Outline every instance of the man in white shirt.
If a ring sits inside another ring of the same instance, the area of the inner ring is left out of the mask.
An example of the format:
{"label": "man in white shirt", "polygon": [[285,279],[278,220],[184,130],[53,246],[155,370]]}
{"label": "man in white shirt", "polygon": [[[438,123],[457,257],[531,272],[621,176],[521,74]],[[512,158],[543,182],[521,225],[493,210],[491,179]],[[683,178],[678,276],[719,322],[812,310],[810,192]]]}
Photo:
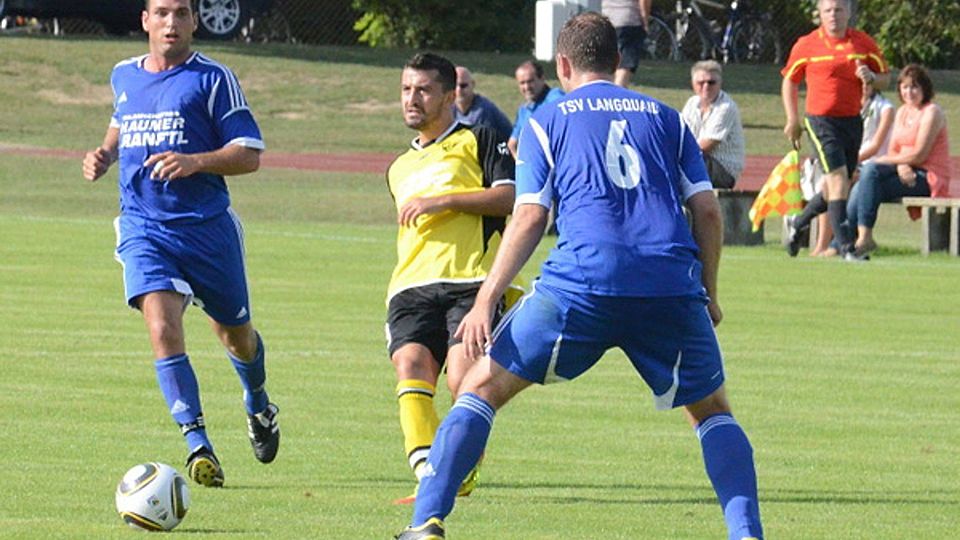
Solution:
{"label": "man in white shirt", "polygon": [[682,111],[682,117],[696,138],[701,149],[708,173],[715,188],[733,188],[742,173],[745,157],[745,145],[740,114],[737,105],[727,93],[722,91],[722,67],[718,62],[711,60],[696,62],[691,70],[691,82],[695,95],[688,100]]}

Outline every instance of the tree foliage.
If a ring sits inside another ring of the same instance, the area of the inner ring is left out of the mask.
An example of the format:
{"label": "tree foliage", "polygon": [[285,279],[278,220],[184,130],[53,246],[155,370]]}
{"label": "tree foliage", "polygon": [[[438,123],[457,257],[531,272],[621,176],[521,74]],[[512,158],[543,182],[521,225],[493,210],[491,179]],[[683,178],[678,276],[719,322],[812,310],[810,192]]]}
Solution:
{"label": "tree foliage", "polygon": [[534,3],[529,1],[503,0],[489,0],[482,2],[464,2],[444,0],[354,0],[354,8],[363,13],[354,28],[361,33],[360,41],[376,47],[398,47],[498,51],[528,51],[532,48],[534,31]]}
{"label": "tree foliage", "polygon": [[877,40],[889,62],[897,67],[913,62],[933,68],[960,68],[960,4],[955,0],[916,0],[892,2],[888,0],[860,0],[860,26],[869,32]]}

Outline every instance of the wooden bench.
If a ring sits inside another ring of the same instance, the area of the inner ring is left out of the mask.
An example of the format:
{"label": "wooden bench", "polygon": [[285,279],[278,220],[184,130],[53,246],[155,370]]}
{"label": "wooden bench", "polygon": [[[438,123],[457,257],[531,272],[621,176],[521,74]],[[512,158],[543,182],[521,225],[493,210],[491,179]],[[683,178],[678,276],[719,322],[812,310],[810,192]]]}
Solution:
{"label": "wooden bench", "polygon": [[960,198],[905,197],[901,200],[901,204],[908,207],[919,207],[921,211],[922,235],[921,254],[927,256],[933,251],[947,250],[951,256],[960,256]]}

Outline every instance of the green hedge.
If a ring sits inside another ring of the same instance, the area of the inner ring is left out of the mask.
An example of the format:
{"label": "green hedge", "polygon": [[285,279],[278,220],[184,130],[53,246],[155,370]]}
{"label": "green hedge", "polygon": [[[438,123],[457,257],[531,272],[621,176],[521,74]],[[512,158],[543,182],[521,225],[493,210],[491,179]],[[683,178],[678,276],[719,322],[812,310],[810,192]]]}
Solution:
{"label": "green hedge", "polygon": [[[490,0],[482,2],[469,2],[442,0],[353,0],[353,7],[363,14],[354,27],[360,34],[360,41],[376,47],[403,47],[490,51],[529,52],[533,46],[535,2],[531,0]],[[960,68],[960,2],[956,0],[859,0],[858,26],[874,36],[893,67],[916,61],[932,68]],[[784,50],[788,50],[797,38],[814,28],[813,21],[817,0],[739,0],[751,9],[770,12],[774,23],[784,42]],[[665,15],[675,9],[675,0],[654,0],[654,10]],[[704,15],[725,22],[725,12],[706,7]]]}
{"label": "green hedge", "polygon": [[443,0],[354,0],[354,8],[363,13],[354,28],[360,32],[360,41],[376,47],[406,47],[462,50],[528,52],[532,49],[534,30],[534,1],[488,0],[481,2],[466,2]]}

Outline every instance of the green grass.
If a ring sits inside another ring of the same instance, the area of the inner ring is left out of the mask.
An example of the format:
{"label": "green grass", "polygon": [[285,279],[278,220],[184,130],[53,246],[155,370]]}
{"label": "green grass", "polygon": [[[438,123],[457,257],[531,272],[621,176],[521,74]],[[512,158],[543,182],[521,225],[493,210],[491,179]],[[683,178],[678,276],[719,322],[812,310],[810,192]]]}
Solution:
{"label": "green grass", "polygon": [[[400,122],[399,95],[400,68],[413,51],[390,51],[337,47],[315,47],[275,44],[252,45],[200,43],[198,48],[235,69],[264,133],[269,149],[302,152],[395,152],[409,141],[410,131]],[[85,149],[100,142],[110,111],[109,69],[121,59],[145,52],[143,40],[65,39],[21,36],[0,38],[0,79],[0,102],[17,121],[0,123],[0,143],[16,143],[50,147],[61,145],[74,149]],[[725,88],[737,101],[742,112],[748,154],[781,155],[790,149],[782,132],[784,119],[780,97],[780,77],[777,66],[730,65],[725,68]],[[493,99],[512,120],[521,99],[513,77],[514,67],[527,57],[520,55],[447,51],[449,58],[474,70],[479,92]],[[688,65],[652,62],[641,65],[635,78],[640,89],[680,109],[691,94]],[[951,111],[960,111],[960,75],[956,72],[934,72],[937,100],[952,119]],[[960,154],[960,137],[953,137],[951,152]],[[887,92],[895,100],[895,91]]]}
{"label": "green grass", "polygon": [[[831,537],[853,539],[951,538],[960,525],[958,353],[960,263],[942,254],[920,258],[913,236],[919,228],[892,211],[877,230],[879,240],[896,239],[866,265],[785,256],[768,230],[768,246],[725,248],[719,297],[727,318],[717,330],[724,350],[733,405],[755,448],[767,537],[802,540]],[[198,309],[186,313],[188,346],[201,383],[209,429],[228,475],[225,490],[192,489],[193,507],[176,534],[192,538],[387,538],[408,522],[410,509],[388,504],[411,489],[396,417],[393,373],[383,346],[383,296],[395,254],[391,205],[380,175],[265,170],[230,181],[235,206],[244,218],[255,321],[267,341],[270,391],[282,408],[283,444],[276,464],[256,464],[246,439],[239,384]],[[0,354],[4,358],[0,394],[5,449],[0,455],[0,536],[15,538],[131,538],[113,509],[113,490],[126,468],[149,459],[182,466],[184,447],[161,403],[145,331],[137,313],[123,306],[120,266],[112,260],[116,173],[92,185],[81,180],[77,161],[0,155]],[[525,540],[571,538],[724,538],[724,526],[701,463],[696,439],[677,412],[656,413],[646,390],[618,352],[611,352],[594,370],[570,384],[526,391],[499,414],[479,487],[447,520],[452,539],[502,538],[506,530]],[[309,114],[342,111],[337,127],[308,115],[300,123],[261,113],[267,138],[284,150],[395,151],[409,136],[393,112],[351,113],[345,103],[395,99],[396,66],[405,53],[376,54],[358,49],[217,47],[214,52],[246,76],[267,60],[282,70],[276,79],[290,95],[254,85],[254,109],[316,106]],[[57,73],[69,74],[74,96],[103,83],[112,61],[143,48],[137,41],[0,40],[0,99],[9,102],[20,90],[65,87]],[[0,141],[81,150],[100,141],[108,106],[46,102],[19,96],[0,125]],[[514,91],[502,69],[517,58],[460,53],[480,69],[482,84]],[[291,90],[296,76],[323,85]],[[677,96],[686,75],[674,67]],[[341,91],[330,80],[339,72]],[[368,79],[381,72],[387,82]]]}

